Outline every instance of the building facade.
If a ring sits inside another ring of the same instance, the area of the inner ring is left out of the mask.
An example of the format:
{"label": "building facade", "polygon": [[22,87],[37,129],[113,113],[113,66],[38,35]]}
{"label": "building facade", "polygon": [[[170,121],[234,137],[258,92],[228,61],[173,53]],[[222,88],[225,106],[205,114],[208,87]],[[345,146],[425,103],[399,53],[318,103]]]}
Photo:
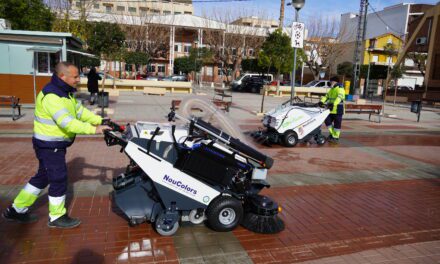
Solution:
{"label": "building facade", "polygon": [[54,71],[55,65],[61,61],[69,61],[79,65],[80,55],[88,55],[78,50],[82,49],[82,42],[69,33],[62,33],[31,31],[9,30],[0,30],[0,53],[2,57],[0,61],[0,94],[5,95],[18,96],[21,103],[34,103],[37,94],[49,81]]}
{"label": "building facade", "polygon": [[193,8],[192,1],[186,1],[184,0],[176,1],[127,1],[83,0],[73,0],[71,6],[71,10],[76,11],[82,11],[121,15],[144,16],[152,14],[160,15],[181,14],[193,14]]}

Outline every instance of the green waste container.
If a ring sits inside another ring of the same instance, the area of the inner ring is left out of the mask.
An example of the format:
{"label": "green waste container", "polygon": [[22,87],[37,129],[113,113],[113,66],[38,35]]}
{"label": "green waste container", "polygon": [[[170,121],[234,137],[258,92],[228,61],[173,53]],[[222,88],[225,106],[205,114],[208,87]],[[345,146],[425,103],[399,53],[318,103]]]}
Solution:
{"label": "green waste container", "polygon": [[109,105],[109,93],[107,92],[99,92],[98,95],[98,107],[108,107]]}

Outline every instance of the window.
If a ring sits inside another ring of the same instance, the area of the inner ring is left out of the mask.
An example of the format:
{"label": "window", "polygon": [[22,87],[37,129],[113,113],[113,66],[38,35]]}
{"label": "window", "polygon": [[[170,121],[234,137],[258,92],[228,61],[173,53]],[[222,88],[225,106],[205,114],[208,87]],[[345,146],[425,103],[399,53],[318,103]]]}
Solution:
{"label": "window", "polygon": [[158,73],[165,73],[165,65],[158,65],[157,69],[158,67]]}
{"label": "window", "polygon": [[387,44],[393,44],[392,38],[390,37],[389,39],[388,37]]}
{"label": "window", "polygon": [[108,4],[105,9],[106,9],[106,13],[111,13],[112,11],[112,6],[108,6]]}
{"label": "window", "polygon": [[315,86],[318,87],[322,87],[326,86],[326,82],[320,82]]}
{"label": "window", "polygon": [[156,68],[155,65],[148,65],[147,70],[149,72],[156,72]]}
{"label": "window", "polygon": [[378,55],[373,55],[372,59],[372,63],[373,62],[377,63],[378,61]]}
{"label": "window", "polygon": [[77,1],[76,4],[77,7],[81,7],[81,2],[79,1]]}
{"label": "window", "polygon": [[370,39],[369,44],[369,49],[374,49],[376,44],[376,39]]}
{"label": "window", "polygon": [[213,76],[213,67],[211,66],[207,66],[206,69],[206,75],[209,76]]}
{"label": "window", "polygon": [[176,43],[174,47],[174,51],[178,52],[182,52],[182,47],[181,43]]}
{"label": "window", "polygon": [[128,11],[131,13],[136,13],[137,10],[136,7],[128,7]]}
{"label": "window", "polygon": [[151,12],[154,14],[160,14],[160,10],[156,9],[152,9]]}
{"label": "window", "polygon": [[124,12],[125,11],[125,7],[123,6],[117,6],[117,11],[120,12]]}
{"label": "window", "polygon": [[184,14],[190,14],[191,16],[192,12],[186,11],[185,11]]}
{"label": "window", "polygon": [[58,53],[37,52],[36,54],[37,58],[37,72],[40,73],[45,73],[49,74],[54,72],[54,68],[56,64],[60,61],[60,53]]}
{"label": "window", "polygon": [[181,14],[183,13],[179,12],[175,11],[174,14]]}
{"label": "window", "polygon": [[99,9],[100,5],[99,7],[99,4],[94,4],[93,7],[95,9]]}
{"label": "window", "polygon": [[236,48],[232,48],[231,51],[232,51],[232,55],[235,55],[233,56],[237,55],[237,49]]}
{"label": "window", "polygon": [[185,44],[184,47],[184,53],[189,53],[191,49],[191,44]]}
{"label": "window", "polygon": [[170,12],[172,11],[167,10],[163,11],[163,13],[164,15],[168,15],[172,13]]}
{"label": "window", "polygon": [[253,49],[249,49],[248,52],[248,56],[254,56],[254,50]]}
{"label": "window", "polygon": [[140,10],[140,14],[143,16],[147,15],[148,11],[148,8],[142,7],[140,7],[139,10]]}

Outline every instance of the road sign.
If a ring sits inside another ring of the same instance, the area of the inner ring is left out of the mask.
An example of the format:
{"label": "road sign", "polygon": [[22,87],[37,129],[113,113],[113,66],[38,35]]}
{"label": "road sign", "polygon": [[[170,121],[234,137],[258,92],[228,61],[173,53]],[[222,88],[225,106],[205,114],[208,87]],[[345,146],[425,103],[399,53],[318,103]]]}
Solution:
{"label": "road sign", "polygon": [[304,27],[305,29],[304,23],[294,22],[293,22],[292,26],[291,45],[294,48],[303,48],[304,34]]}

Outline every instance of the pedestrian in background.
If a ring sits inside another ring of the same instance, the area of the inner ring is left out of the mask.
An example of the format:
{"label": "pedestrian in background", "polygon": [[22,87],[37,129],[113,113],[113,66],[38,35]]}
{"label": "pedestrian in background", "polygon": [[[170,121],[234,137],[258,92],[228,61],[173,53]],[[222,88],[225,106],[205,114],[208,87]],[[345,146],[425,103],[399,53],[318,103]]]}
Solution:
{"label": "pedestrian in background", "polygon": [[98,81],[102,79],[96,72],[96,71],[95,67],[92,67],[89,72],[87,76],[88,80],[87,84],[88,90],[90,94],[90,105],[92,105],[95,103],[96,97],[97,94],[99,90],[98,87]]}

